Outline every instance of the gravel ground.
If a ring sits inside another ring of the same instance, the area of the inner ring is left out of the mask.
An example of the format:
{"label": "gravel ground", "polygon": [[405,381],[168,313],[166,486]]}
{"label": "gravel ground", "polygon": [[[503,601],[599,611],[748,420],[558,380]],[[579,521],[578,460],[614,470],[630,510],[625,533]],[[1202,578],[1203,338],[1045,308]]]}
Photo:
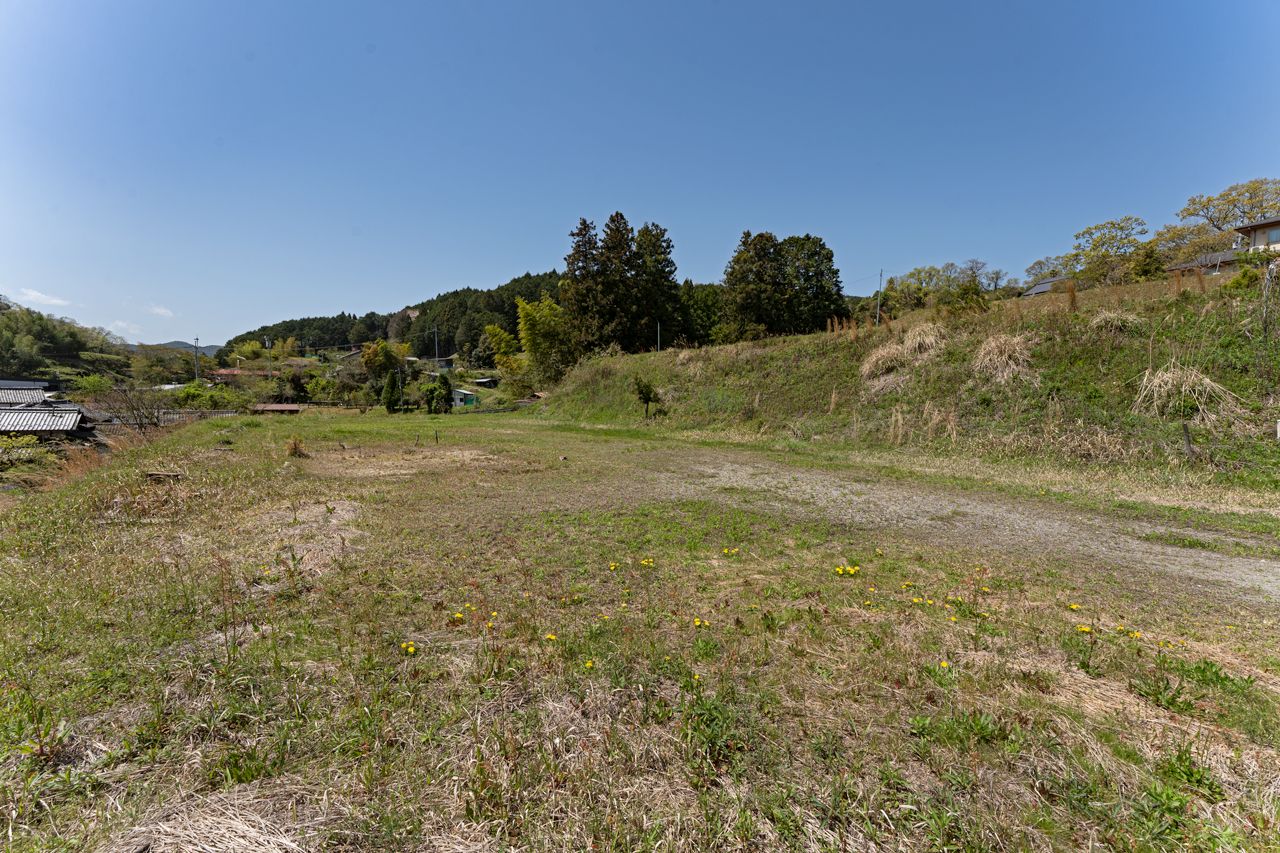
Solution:
{"label": "gravel ground", "polygon": [[747,452],[721,453],[684,453],[679,467],[663,465],[654,473],[665,491],[673,497],[725,499],[737,491],[758,507],[761,501],[789,514],[819,513],[831,519],[870,529],[892,528],[921,533],[940,542],[996,551],[1036,554],[1052,558],[1088,560],[1101,565],[1153,570],[1177,577],[1188,591],[1208,583],[1228,585],[1252,593],[1280,597],[1280,560],[1170,544],[1139,538],[1148,533],[1191,538],[1228,548],[1237,544],[1275,549],[1277,542],[1266,538],[1153,523],[992,492],[962,491],[921,483],[867,477],[865,473],[790,468]]}

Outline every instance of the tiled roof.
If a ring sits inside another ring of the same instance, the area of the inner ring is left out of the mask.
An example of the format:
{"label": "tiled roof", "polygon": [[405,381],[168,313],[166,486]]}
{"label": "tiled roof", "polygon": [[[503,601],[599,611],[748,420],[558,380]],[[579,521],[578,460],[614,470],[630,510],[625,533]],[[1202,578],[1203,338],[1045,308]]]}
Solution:
{"label": "tiled roof", "polygon": [[0,406],[8,406],[29,403],[43,403],[46,397],[42,390],[35,388],[0,388]]}
{"label": "tiled roof", "polygon": [[62,432],[75,430],[79,427],[82,417],[79,411],[44,409],[12,409],[10,410],[0,410],[0,433]]}

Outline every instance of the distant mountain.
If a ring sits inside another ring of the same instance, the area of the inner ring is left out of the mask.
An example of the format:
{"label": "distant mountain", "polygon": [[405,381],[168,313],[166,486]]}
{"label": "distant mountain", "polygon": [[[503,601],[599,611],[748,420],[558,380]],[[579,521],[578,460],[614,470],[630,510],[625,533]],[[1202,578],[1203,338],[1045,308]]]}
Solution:
{"label": "distant mountain", "polygon": [[[154,346],[191,351],[195,348],[192,343],[184,341],[171,341],[166,343],[156,344],[130,344],[128,349],[132,352],[136,351],[139,346]],[[210,357],[214,357],[222,345],[205,345],[198,348],[201,354]]]}

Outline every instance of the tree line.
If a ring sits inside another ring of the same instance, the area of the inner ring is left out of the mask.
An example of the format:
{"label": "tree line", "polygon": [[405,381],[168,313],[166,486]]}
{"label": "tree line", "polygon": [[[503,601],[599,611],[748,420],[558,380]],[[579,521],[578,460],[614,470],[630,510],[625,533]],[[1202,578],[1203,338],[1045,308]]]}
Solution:
{"label": "tree line", "polygon": [[[975,259],[959,264],[917,267],[905,274],[888,278],[880,291],[854,305],[855,312],[873,311],[876,303],[890,317],[931,304],[962,309],[981,308],[988,298],[1016,296],[1031,286],[1052,278],[1070,278],[1079,289],[1164,278],[1168,269],[1184,265],[1191,268],[1215,266],[1221,252],[1231,251],[1238,241],[1237,227],[1280,215],[1280,180],[1260,178],[1233,185],[1215,195],[1194,195],[1178,213],[1179,222],[1162,227],[1151,237],[1145,219],[1129,215],[1090,226],[1075,234],[1072,250],[1037,260],[1028,267],[1022,281]],[[1267,254],[1242,259],[1251,264],[1263,263]]]}

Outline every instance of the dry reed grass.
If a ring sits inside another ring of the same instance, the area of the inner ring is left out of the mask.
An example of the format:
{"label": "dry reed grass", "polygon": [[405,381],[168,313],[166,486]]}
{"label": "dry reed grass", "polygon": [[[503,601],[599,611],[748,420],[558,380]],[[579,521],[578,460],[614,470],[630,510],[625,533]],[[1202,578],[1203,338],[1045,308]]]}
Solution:
{"label": "dry reed grass", "polygon": [[1030,369],[1030,350],[1031,334],[1011,335],[998,333],[987,338],[979,348],[974,358],[973,364],[975,369],[1000,384],[1006,384],[1015,379],[1030,380],[1033,375]]}
{"label": "dry reed grass", "polygon": [[1206,425],[1216,422],[1220,417],[1237,415],[1240,410],[1239,397],[1210,379],[1197,368],[1185,365],[1174,359],[1157,370],[1148,369],[1143,374],[1132,409],[1133,413],[1157,417],[1191,415],[1190,420],[1194,423]]}
{"label": "dry reed grass", "polygon": [[889,374],[906,366],[908,361],[908,355],[903,345],[896,342],[891,342],[882,345],[869,353],[864,359],[859,368],[859,374],[864,381],[869,381]]}
{"label": "dry reed grass", "polygon": [[945,339],[945,330],[938,323],[927,322],[911,328],[904,336],[902,346],[904,354],[911,356],[925,356],[941,345]]}
{"label": "dry reed grass", "polygon": [[1133,314],[1117,310],[1105,310],[1098,313],[1089,323],[1091,329],[1118,335],[1122,335],[1135,330],[1142,326],[1143,322],[1141,318]]}

